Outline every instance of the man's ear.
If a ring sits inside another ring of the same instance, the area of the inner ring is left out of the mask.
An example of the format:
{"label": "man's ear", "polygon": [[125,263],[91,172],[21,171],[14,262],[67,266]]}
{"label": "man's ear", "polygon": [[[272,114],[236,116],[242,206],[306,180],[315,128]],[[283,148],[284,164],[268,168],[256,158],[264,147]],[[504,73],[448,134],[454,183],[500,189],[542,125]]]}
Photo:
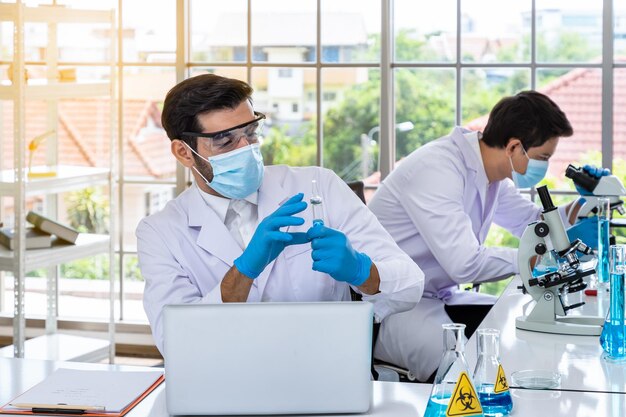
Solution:
{"label": "man's ear", "polygon": [[522,146],[522,143],[520,139],[514,137],[510,138],[505,148],[505,152],[507,157],[512,157],[514,153],[518,151],[517,147],[518,148]]}
{"label": "man's ear", "polygon": [[178,139],[174,139],[171,143],[171,152],[180,163],[187,168],[191,168],[194,163],[193,153],[189,147],[186,143]]}

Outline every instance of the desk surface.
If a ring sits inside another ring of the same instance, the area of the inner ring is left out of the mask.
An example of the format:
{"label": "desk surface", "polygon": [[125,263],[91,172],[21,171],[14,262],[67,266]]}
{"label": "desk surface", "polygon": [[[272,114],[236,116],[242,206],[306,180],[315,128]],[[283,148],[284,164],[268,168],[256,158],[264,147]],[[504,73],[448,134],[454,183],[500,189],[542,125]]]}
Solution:
{"label": "desk surface", "polygon": [[[523,295],[517,286],[522,284],[520,278],[515,277],[482,323],[479,328],[495,328],[501,330],[500,355],[502,364],[507,374],[510,386],[516,386],[511,379],[511,373],[519,370],[538,369],[556,371],[561,374],[561,384],[560,389],[599,392],[611,392],[626,393],[626,364],[612,364],[602,359],[603,351],[599,343],[599,336],[577,336],[542,333],[516,329],[514,320],[525,311],[530,311],[531,304],[533,304],[531,295]],[[575,294],[588,304],[572,311],[572,315],[589,315],[604,316],[609,304],[608,293],[600,293],[597,297],[584,295],[580,292]],[[468,342],[466,353],[468,361],[473,366],[476,362],[476,337],[472,336]]]}
{"label": "desk surface", "polygon": [[[623,415],[626,408],[626,395],[622,394],[569,392],[565,391],[541,391],[512,389],[515,417],[535,417],[539,415],[549,415],[555,417],[579,417],[614,416]],[[4,404],[43,379],[56,369],[61,367],[78,369],[153,370],[153,368],[78,363],[74,362],[58,362],[22,359],[0,358],[0,402]],[[367,415],[379,417],[421,417],[424,413],[431,386],[426,384],[397,383],[387,382],[373,382],[374,397],[373,406]],[[133,409],[127,417],[167,417],[165,392],[163,384]]]}

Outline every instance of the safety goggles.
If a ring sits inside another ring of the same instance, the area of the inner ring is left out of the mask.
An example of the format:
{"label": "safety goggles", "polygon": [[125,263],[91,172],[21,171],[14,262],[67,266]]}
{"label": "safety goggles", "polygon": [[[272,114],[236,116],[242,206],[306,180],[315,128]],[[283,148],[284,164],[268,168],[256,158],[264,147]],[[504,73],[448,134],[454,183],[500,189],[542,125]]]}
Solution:
{"label": "safety goggles", "polygon": [[260,137],[262,137],[263,121],[266,117],[263,113],[254,112],[255,118],[250,121],[221,131],[209,133],[183,132],[183,136],[190,137],[205,138],[210,139],[209,145],[211,153],[224,153],[236,149],[242,137],[245,137],[249,144],[253,144],[258,142]]}

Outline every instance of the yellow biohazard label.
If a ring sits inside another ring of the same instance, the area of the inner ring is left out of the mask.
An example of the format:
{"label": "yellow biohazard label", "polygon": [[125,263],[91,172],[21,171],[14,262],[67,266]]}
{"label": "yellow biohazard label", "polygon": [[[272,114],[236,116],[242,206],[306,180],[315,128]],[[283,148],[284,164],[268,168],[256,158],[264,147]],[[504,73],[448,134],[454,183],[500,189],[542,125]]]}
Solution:
{"label": "yellow biohazard label", "polygon": [[494,393],[498,394],[509,390],[509,388],[505,373],[501,364],[500,364],[498,368],[498,370],[495,383],[494,384]]}
{"label": "yellow biohazard label", "polygon": [[448,405],[446,412],[446,417],[468,416],[481,415],[483,412],[478,396],[473,386],[471,381],[466,372],[461,372],[455,386],[453,394]]}

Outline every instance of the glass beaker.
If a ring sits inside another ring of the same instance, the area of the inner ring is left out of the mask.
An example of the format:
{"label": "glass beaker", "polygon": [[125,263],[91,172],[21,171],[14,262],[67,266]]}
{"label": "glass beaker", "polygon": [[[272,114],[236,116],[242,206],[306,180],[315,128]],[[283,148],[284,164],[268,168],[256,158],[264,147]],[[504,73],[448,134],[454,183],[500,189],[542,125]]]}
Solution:
{"label": "glass beaker", "polygon": [[604,286],[609,285],[609,248],[610,230],[609,226],[611,213],[610,212],[610,199],[603,197],[598,199],[598,259],[597,268],[598,282],[599,286]]}
{"label": "glass beaker", "polygon": [[610,302],[608,311],[600,338],[600,342],[606,354],[606,359],[611,360],[621,360],[626,359],[626,336],[625,338],[626,327],[624,321],[625,314],[624,293],[624,283],[626,267],[626,246],[622,245],[612,245],[609,250],[610,266]]}
{"label": "glass beaker", "polygon": [[482,416],[482,407],[470,376],[469,369],[464,354],[465,345],[464,332],[466,326],[462,324],[453,323],[442,325],[443,333],[444,352],[437,371],[424,417],[446,417],[446,415]]}
{"label": "glass beaker", "polygon": [[477,347],[478,357],[476,366],[473,377],[477,389],[480,402],[485,416],[495,416],[499,417],[508,415],[513,408],[513,404],[507,379],[499,359],[499,343],[500,331],[495,329],[477,329]]}

